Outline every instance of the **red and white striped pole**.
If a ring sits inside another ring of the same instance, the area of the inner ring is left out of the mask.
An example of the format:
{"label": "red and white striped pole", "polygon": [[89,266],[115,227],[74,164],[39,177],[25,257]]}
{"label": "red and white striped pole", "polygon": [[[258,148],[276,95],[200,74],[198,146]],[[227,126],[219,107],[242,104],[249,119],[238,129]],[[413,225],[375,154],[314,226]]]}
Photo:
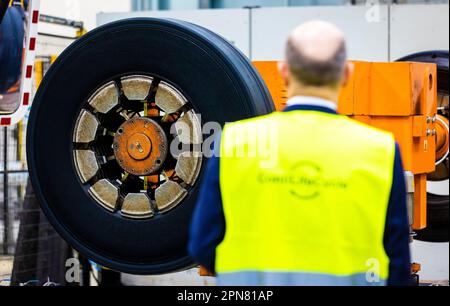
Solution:
{"label": "red and white striped pole", "polygon": [[15,112],[11,114],[0,114],[0,125],[3,126],[14,125],[24,118],[31,105],[32,99],[32,92],[34,65],[36,54],[36,43],[38,32],[39,12],[40,0],[30,0],[28,11],[27,26],[25,48],[25,53],[22,71],[22,76],[20,90],[21,100],[19,106]]}

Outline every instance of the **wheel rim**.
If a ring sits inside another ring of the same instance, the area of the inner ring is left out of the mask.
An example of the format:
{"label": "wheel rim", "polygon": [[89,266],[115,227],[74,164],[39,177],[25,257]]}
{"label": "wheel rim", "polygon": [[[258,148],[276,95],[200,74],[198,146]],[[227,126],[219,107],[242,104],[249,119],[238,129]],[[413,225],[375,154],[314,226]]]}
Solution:
{"label": "wheel rim", "polygon": [[[80,180],[87,192],[97,203],[110,212],[124,218],[141,219],[151,219],[164,214],[180,205],[192,189],[198,178],[202,163],[202,155],[194,152],[194,148],[203,142],[200,121],[191,104],[183,94],[168,82],[150,76],[130,74],[100,85],[98,90],[87,99],[79,113],[73,132],[73,160]],[[170,150],[172,141],[176,138],[190,149]]]}

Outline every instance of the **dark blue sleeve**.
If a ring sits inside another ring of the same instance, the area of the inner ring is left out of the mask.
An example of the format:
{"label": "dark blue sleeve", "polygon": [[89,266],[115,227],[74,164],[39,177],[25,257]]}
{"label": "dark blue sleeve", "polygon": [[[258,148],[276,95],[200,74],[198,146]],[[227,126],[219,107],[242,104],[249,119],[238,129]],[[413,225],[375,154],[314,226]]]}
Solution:
{"label": "dark blue sleeve", "polygon": [[0,26],[0,94],[5,93],[20,80],[22,63],[22,57],[24,42],[24,34],[25,36],[24,27],[23,10],[16,6],[14,6],[7,9],[6,13]]}
{"label": "dark blue sleeve", "polygon": [[[202,182],[198,200],[196,206],[193,216],[190,232],[190,238],[188,248],[190,255],[195,262],[205,267],[211,272],[215,272],[215,257],[216,247],[223,241],[225,233],[225,222],[219,180],[220,159],[217,154],[208,160],[205,176]],[[213,143],[216,150],[220,147],[220,137]]]}
{"label": "dark blue sleeve", "polygon": [[399,147],[397,143],[396,146],[393,181],[387,215],[384,240],[385,250],[390,260],[388,286],[406,286],[411,284],[411,262],[409,240],[409,235],[410,231],[407,205],[406,190],[406,186],[402,161]]}

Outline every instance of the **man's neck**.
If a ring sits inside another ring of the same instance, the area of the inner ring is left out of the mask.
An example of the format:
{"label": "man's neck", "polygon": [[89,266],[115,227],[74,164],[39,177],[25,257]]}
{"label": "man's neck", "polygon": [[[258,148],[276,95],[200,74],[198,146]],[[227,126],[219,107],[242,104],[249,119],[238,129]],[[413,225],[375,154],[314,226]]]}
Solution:
{"label": "man's neck", "polygon": [[288,97],[291,98],[299,96],[302,96],[315,97],[330,101],[335,103],[336,104],[338,103],[339,93],[339,91],[335,89],[331,88],[322,88],[306,86],[294,86],[288,89]]}

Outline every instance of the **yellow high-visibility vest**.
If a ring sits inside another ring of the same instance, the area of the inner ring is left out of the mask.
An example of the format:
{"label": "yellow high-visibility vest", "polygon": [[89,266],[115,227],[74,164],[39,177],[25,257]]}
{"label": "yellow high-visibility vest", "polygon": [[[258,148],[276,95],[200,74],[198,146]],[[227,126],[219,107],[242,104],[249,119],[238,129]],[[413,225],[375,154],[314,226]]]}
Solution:
{"label": "yellow high-visibility vest", "polygon": [[247,120],[226,125],[222,134],[220,164],[220,182],[226,225],[225,239],[216,249],[216,269],[221,284],[318,285],[384,285],[388,277],[389,259],[385,251],[383,243],[388,204],[392,186],[395,151],[395,141],[392,134],[368,126],[343,116],[314,111],[290,111]]}

